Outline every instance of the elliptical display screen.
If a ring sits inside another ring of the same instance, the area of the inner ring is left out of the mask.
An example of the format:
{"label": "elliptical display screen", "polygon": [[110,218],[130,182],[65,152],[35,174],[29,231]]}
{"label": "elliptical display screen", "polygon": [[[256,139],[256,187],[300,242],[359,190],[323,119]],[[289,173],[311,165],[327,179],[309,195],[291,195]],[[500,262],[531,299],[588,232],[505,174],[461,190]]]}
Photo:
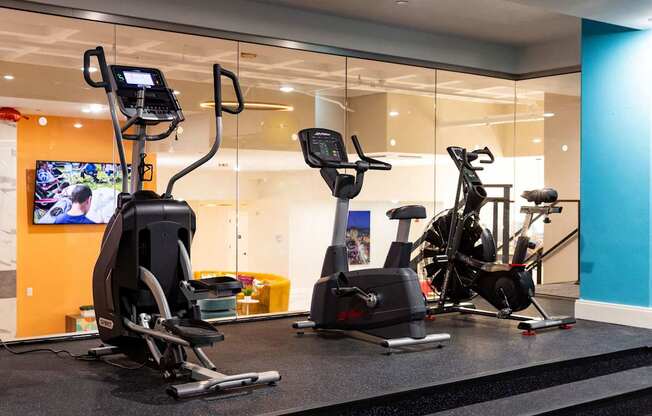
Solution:
{"label": "elliptical display screen", "polygon": [[142,72],[130,71],[124,71],[123,73],[125,77],[126,82],[129,84],[143,86],[151,86],[155,84],[153,80],[151,74]]}
{"label": "elliptical display screen", "polygon": [[310,138],[310,149],[314,154],[323,160],[339,162],[345,160],[346,160],[346,151],[345,153],[343,142],[341,137],[337,135],[329,134],[329,132],[321,131],[316,131]]}

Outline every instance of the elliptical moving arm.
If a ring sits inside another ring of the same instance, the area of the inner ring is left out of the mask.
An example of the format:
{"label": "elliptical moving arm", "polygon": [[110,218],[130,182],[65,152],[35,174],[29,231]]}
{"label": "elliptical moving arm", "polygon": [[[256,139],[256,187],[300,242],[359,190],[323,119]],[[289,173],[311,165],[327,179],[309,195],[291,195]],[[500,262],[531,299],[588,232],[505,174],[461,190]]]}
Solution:
{"label": "elliptical moving arm", "polygon": [[[102,46],[95,47],[97,48],[85,51],[83,58],[83,75],[86,82],[93,88],[104,88],[106,92],[111,116],[114,133],[114,137],[118,151],[122,176],[121,193],[128,193],[127,177],[129,176],[124,148],[122,144],[122,131],[118,121],[117,112],[115,106],[115,99],[113,89],[109,77],[109,69],[106,63],[105,54]],[[94,81],[90,75],[90,67],[91,57],[96,57],[99,67],[102,81]]]}
{"label": "elliptical moving arm", "polygon": [[[213,64],[213,71],[214,95],[214,106],[216,122],[216,136],[213,145],[207,154],[195,162],[174,175],[169,181],[163,198],[171,198],[173,187],[176,181],[198,168],[210,160],[217,152],[221,144],[223,131],[222,118],[222,111],[232,114],[238,114],[244,110],[244,102],[238,79],[234,73],[223,68],[218,64]],[[234,109],[229,108],[222,105],[221,76],[224,75],[232,81],[238,103],[238,107]]]}

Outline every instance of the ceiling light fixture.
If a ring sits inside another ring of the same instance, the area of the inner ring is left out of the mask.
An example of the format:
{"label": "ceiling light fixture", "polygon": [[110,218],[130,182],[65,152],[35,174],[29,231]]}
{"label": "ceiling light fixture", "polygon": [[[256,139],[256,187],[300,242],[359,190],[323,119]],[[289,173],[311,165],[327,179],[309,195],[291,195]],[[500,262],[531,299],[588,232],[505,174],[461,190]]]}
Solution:
{"label": "ceiling light fixture", "polygon": [[174,90],[173,93],[175,95],[179,95],[182,93],[178,90]]}
{"label": "ceiling light fixture", "polygon": [[554,117],[555,115],[555,113],[549,112],[545,112],[547,113],[543,113],[543,117],[547,118]]}
{"label": "ceiling light fixture", "polygon": [[[90,73],[94,73],[97,72],[98,69],[96,67],[92,66],[91,65],[88,69],[89,74]],[[84,67],[80,67],[80,70],[83,71],[84,71],[85,68]]]}
{"label": "ceiling light fixture", "polygon": [[394,111],[390,111],[389,114],[390,117],[395,117],[399,115],[400,113],[398,111],[392,110]]}
{"label": "ceiling light fixture", "polygon": [[390,139],[390,143],[389,141],[390,146],[395,146],[397,142],[396,141],[395,139]]}
{"label": "ceiling light fixture", "polygon": [[[275,103],[255,102],[245,102],[244,107],[246,109],[252,110],[269,111],[294,111],[294,107],[287,105]],[[215,107],[214,101],[208,101],[200,103],[200,107],[204,108],[211,109]],[[221,104],[227,107],[237,107],[237,103],[235,102],[226,101]]]}
{"label": "ceiling light fixture", "polygon": [[537,144],[542,142],[542,139],[540,138],[534,138],[533,137],[532,142]]}
{"label": "ceiling light fixture", "polygon": [[73,127],[79,129],[83,127],[83,124],[78,122],[74,124]]}
{"label": "ceiling light fixture", "polygon": [[294,87],[290,86],[281,86],[280,89],[280,91],[285,93],[289,93],[293,91],[294,91]]}
{"label": "ceiling light fixture", "polygon": [[291,135],[292,142],[293,141],[297,141],[298,139],[298,135],[295,133]]}
{"label": "ceiling light fixture", "polygon": [[568,150],[568,146],[566,145],[562,145],[561,150],[565,152],[569,151]]}
{"label": "ceiling light fixture", "polygon": [[92,103],[94,104],[89,104],[88,107],[84,107],[81,111],[84,113],[99,113],[103,111],[105,107],[100,104],[98,104]]}
{"label": "ceiling light fixture", "polygon": [[406,0],[397,0],[395,1],[396,5],[401,5],[399,6],[407,5],[408,3],[408,1]]}
{"label": "ceiling light fixture", "polygon": [[6,80],[14,80],[15,78],[14,76],[10,74],[7,74],[2,77]]}

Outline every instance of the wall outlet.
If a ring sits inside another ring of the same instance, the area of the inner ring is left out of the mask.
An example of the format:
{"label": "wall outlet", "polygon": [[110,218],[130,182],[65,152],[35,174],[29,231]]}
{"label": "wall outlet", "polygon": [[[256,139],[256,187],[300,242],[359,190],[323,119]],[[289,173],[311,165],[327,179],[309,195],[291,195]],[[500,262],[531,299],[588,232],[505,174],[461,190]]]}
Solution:
{"label": "wall outlet", "polygon": [[26,296],[30,297],[33,296],[33,289],[32,287],[28,287],[26,290]]}

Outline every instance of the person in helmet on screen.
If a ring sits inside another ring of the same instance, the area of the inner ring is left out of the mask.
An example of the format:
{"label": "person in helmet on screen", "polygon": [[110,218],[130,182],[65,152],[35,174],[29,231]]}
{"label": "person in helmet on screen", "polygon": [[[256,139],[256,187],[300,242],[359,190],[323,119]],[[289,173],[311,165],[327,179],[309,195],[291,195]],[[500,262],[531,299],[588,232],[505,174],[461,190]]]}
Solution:
{"label": "person in helmet on screen", "polygon": [[70,199],[72,203],[71,208],[66,212],[56,217],[55,224],[94,224],[95,222],[87,218],[86,215],[90,210],[92,202],[92,191],[87,185],[79,184],[74,186],[70,195]]}

